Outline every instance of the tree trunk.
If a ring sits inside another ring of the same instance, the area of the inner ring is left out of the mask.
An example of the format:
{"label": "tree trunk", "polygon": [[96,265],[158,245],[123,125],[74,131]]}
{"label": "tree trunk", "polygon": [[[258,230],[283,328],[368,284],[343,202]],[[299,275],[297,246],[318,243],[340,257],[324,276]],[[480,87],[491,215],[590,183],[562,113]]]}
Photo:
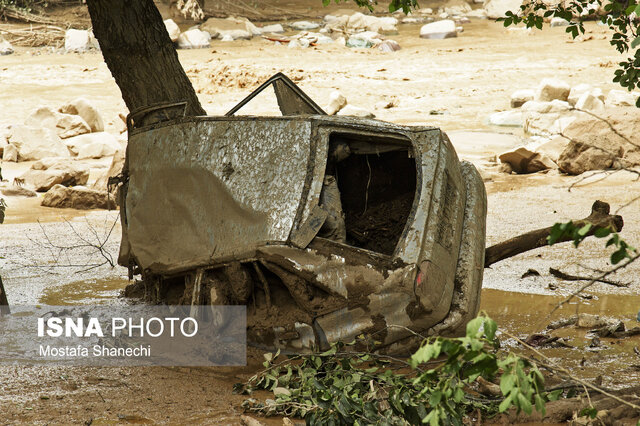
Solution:
{"label": "tree trunk", "polygon": [[94,34],[98,41],[105,61],[121,91],[124,100],[129,110],[133,111],[139,108],[159,103],[187,102],[186,115],[206,115],[186,74],[179,61],[177,53],[169,37],[160,14],[152,0],[86,0],[92,22]]}

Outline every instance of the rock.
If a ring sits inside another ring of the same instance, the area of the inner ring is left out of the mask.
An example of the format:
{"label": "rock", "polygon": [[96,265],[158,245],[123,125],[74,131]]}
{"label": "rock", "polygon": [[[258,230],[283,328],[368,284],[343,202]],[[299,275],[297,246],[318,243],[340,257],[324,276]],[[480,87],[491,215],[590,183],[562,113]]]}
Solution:
{"label": "rock", "polygon": [[376,32],[368,31],[357,33],[351,36],[347,42],[347,47],[371,47],[378,44],[382,43],[382,36]]}
{"label": "rock", "polygon": [[104,122],[98,110],[91,102],[84,98],[80,97],[60,107],[58,111],[62,113],[79,115],[89,126],[92,132],[100,132],[104,131]]}
{"label": "rock", "polygon": [[1,193],[6,196],[11,196],[28,197],[30,198],[38,196],[36,192],[26,188],[21,187],[16,185],[12,185],[12,186],[0,188]]}
{"label": "rock", "polygon": [[8,55],[14,53],[14,50],[11,44],[6,40],[2,37],[0,35],[0,55]]}
{"label": "rock", "polygon": [[576,327],[581,328],[595,328],[606,327],[615,325],[620,321],[610,318],[604,318],[597,315],[590,314],[584,313],[579,313],[577,320]]}
{"label": "rock", "polygon": [[18,154],[17,161],[24,161],[39,160],[46,157],[69,157],[70,155],[65,145],[52,129],[44,127],[36,127],[24,125],[16,125],[12,127],[8,142],[17,148]]}
{"label": "rock", "polygon": [[558,100],[567,101],[571,88],[567,83],[561,80],[552,78],[544,78],[537,88],[535,100],[537,101],[546,102],[558,99]]}
{"label": "rock", "polygon": [[504,111],[491,114],[489,118],[489,123],[493,125],[501,126],[516,127],[522,127],[523,123],[523,117],[522,112],[518,111]]}
{"label": "rock", "polygon": [[[558,164],[561,171],[571,174],[580,174],[586,171],[625,167],[632,164],[640,164],[640,111],[635,107],[619,107],[606,109],[602,116],[602,120],[589,115],[583,114],[566,128],[563,133],[570,141],[558,159]],[[610,125],[617,131],[612,131]]]}
{"label": "rock", "polygon": [[90,31],[84,30],[68,29],[65,34],[65,52],[82,52],[86,51],[91,48],[95,48],[99,47],[93,35]]}
{"label": "rock", "polygon": [[17,162],[18,160],[18,150],[15,146],[11,144],[4,145],[2,160],[6,162]]}
{"label": "rock", "polygon": [[239,39],[251,39],[255,33],[256,36],[262,32],[248,20],[244,19],[230,17],[225,19],[217,18],[210,18],[205,23],[200,26],[200,30],[204,31],[210,34],[211,38],[222,38],[227,35],[231,36],[234,40]]}
{"label": "rock", "polygon": [[428,39],[441,39],[457,37],[456,25],[453,20],[443,20],[423,25],[420,31],[420,37]]}
{"label": "rock", "polygon": [[97,191],[80,186],[68,187],[58,184],[47,191],[42,198],[41,205],[46,207],[63,208],[69,208],[85,210],[92,209],[111,209],[115,208],[115,200],[105,192]]}
{"label": "rock", "polygon": [[[478,18],[485,19],[487,18],[487,14],[486,10],[482,9],[475,9],[470,12],[466,13],[465,16],[471,18]],[[480,2],[484,1],[485,0],[480,0]]]}
{"label": "rock", "polygon": [[519,174],[535,173],[536,172],[553,168],[557,168],[556,163],[552,161],[549,157],[536,151],[534,146],[525,145],[508,151],[499,155],[500,162],[509,164],[512,170]]}
{"label": "rock", "polygon": [[176,42],[178,39],[181,32],[180,29],[176,23],[171,19],[165,19],[164,22],[167,31],[172,42]]}
{"label": "rock", "polygon": [[363,118],[374,118],[375,116],[374,114],[362,108],[350,105],[346,105],[338,111],[337,115],[344,116],[351,116]]}
{"label": "rock", "polygon": [[463,0],[450,0],[438,9],[440,13],[445,13],[452,16],[462,16],[469,12],[473,11],[471,7],[467,2]]}
{"label": "rock", "polygon": [[347,47],[354,48],[370,48],[375,44],[371,41],[366,39],[351,36],[348,40],[347,39],[345,44]]}
{"label": "rock", "polygon": [[568,99],[567,99],[570,105],[574,106],[582,94],[583,94],[592,90],[592,86],[588,84],[583,83],[571,88],[570,95],[569,93]]}
{"label": "rock", "polygon": [[547,136],[553,135],[561,133],[575,120],[579,113],[574,113],[562,114],[555,112],[546,113],[528,112],[524,116],[524,131],[529,134]]}
{"label": "rock", "polygon": [[325,109],[325,112],[329,115],[335,115],[343,108],[347,105],[347,101],[345,97],[338,91],[333,91],[330,95],[329,103]]}
{"label": "rock", "polygon": [[180,34],[177,40],[178,47],[182,49],[186,49],[205,48],[210,47],[210,41],[211,37],[209,33],[198,29],[191,29]]}
{"label": "rock", "polygon": [[227,34],[220,39],[223,42],[230,42],[234,41],[234,39],[231,35]]}
{"label": "rock", "polygon": [[30,186],[36,191],[40,192],[48,190],[56,184],[67,185],[82,185],[86,184],[89,178],[89,168],[75,164],[70,160],[55,158],[46,158],[33,164],[29,170],[20,176],[26,184]]}
{"label": "rock", "polygon": [[99,158],[114,155],[119,148],[120,150],[120,144],[114,136],[106,132],[96,132],[65,139],[64,142],[67,147],[72,154],[76,155],[78,159],[95,158]]}
{"label": "rock", "polygon": [[575,106],[576,109],[584,111],[588,111],[595,114],[600,114],[604,113],[605,107],[604,103],[597,95],[597,91],[591,91],[583,94],[576,103]]}
{"label": "rock", "polygon": [[291,24],[292,28],[296,30],[303,31],[308,31],[316,29],[317,29],[321,26],[319,24],[310,22],[308,21],[298,21]]}
{"label": "rock", "polygon": [[632,92],[620,90],[611,90],[608,94],[605,101],[605,105],[608,107],[614,107],[635,106],[638,98],[640,94],[639,92]]}
{"label": "rock", "polygon": [[95,182],[92,186],[92,188],[101,191],[108,191],[108,180],[110,177],[114,177],[120,174],[123,168],[125,160],[125,149],[121,148],[114,155],[110,166],[107,172],[100,176]]}
{"label": "rock", "polygon": [[557,164],[559,158],[561,154],[566,148],[569,143],[569,140],[561,136],[555,136],[550,139],[544,139],[539,142],[535,151],[548,157]]}
{"label": "rock", "polygon": [[63,139],[91,132],[90,126],[78,115],[65,114],[57,112],[48,107],[40,107],[25,120],[25,125],[37,127],[39,126],[49,128],[55,131],[59,137]]}
{"label": "rock", "polygon": [[557,17],[553,17],[550,22],[550,26],[553,27],[568,26],[570,22],[562,18]]}
{"label": "rock", "polygon": [[505,17],[506,12],[509,11],[513,12],[514,14],[520,11],[520,7],[522,4],[522,0],[485,0],[483,6],[484,9],[488,18],[495,19]]}
{"label": "rock", "polygon": [[398,33],[397,27],[398,21],[395,17],[377,17],[356,12],[350,16],[347,16],[346,22],[343,17],[338,18],[330,23],[329,22],[329,27],[334,30],[340,28],[349,32],[369,31],[377,33],[390,35]]}
{"label": "rock", "polygon": [[534,90],[528,89],[522,89],[518,90],[511,95],[510,102],[510,106],[513,108],[519,108],[527,102],[533,100],[535,96]]}
{"label": "rock", "polygon": [[261,28],[260,29],[260,30],[262,34],[271,33],[283,33],[284,29],[282,25],[280,24],[271,24],[273,25],[268,25]]}
{"label": "rock", "polygon": [[401,49],[400,44],[393,40],[385,40],[377,46],[377,49],[383,52],[384,52],[388,53],[397,51]]}
{"label": "rock", "polygon": [[558,100],[554,100],[550,102],[529,101],[522,105],[521,109],[524,111],[536,112],[541,113],[557,113],[569,111],[571,107],[568,102]]}
{"label": "rock", "polygon": [[298,39],[292,39],[288,44],[288,48],[298,48],[302,47],[302,45]]}

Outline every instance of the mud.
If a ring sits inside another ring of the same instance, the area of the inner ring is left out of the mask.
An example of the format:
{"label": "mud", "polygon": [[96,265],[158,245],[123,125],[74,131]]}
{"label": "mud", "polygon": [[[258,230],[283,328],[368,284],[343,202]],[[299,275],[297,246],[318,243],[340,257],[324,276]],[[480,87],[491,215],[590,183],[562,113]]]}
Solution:
{"label": "mud", "polygon": [[[404,49],[394,54],[329,45],[305,49],[289,49],[261,39],[224,43],[215,40],[210,49],[179,51],[179,57],[209,114],[223,114],[275,72],[283,71],[323,107],[332,90],[340,90],[351,104],[372,110],[378,118],[398,123],[440,126],[449,133],[460,157],[482,166],[495,165],[495,155],[518,144],[522,135],[518,129],[492,127],[485,121],[492,112],[509,109],[509,94],[518,89],[535,87],[543,77],[558,77],[572,84],[589,83],[606,91],[618,87],[611,82],[619,58],[606,41],[607,30],[593,23],[586,24],[587,34],[594,38],[584,43],[571,43],[562,26],[541,32],[507,31],[498,23],[473,20],[457,38],[442,40],[419,39],[417,25],[401,25],[397,40]],[[17,366],[0,366],[0,423],[19,424],[124,423],[239,424],[241,397],[232,395],[231,386],[261,368],[261,350],[249,350],[248,367],[232,369],[146,368],[107,369]],[[58,245],[77,243],[66,219],[83,235],[92,234],[91,227],[104,238],[117,212],[82,212],[39,207],[39,199],[9,197],[6,222],[0,226],[0,267],[11,304],[123,303],[115,295],[127,284],[126,271],[103,263],[103,255],[83,249],[61,255],[48,244],[48,238]],[[548,273],[549,266],[580,275],[608,267],[609,252],[603,249],[603,241],[590,239],[577,250],[567,244],[539,249],[498,263],[485,271],[482,308],[509,332],[521,337],[544,331],[546,323],[581,311],[613,316],[633,327],[640,300],[637,295],[640,265],[632,265],[613,278],[632,283],[626,290],[598,284],[589,289],[592,300],[577,299],[546,318],[556,304],[582,284],[559,281]],[[623,208],[640,189],[636,175],[622,172],[597,175],[585,180],[551,172],[520,176],[487,173],[488,200],[487,245],[493,244],[520,232],[587,215],[595,198],[609,202],[626,219],[622,236],[632,243],[640,240],[640,212],[635,204]],[[16,53],[0,59],[0,128],[20,122],[39,105],[57,106],[80,95],[95,101],[104,117],[107,132],[119,132],[118,114],[127,111],[100,53],[63,54],[47,49],[16,48]],[[574,373],[589,380],[603,374],[603,385],[617,387],[636,383],[639,378],[632,347],[640,345],[639,336],[619,340],[602,338],[602,348],[590,348],[588,330],[565,328],[551,332],[577,349],[542,348],[544,354],[566,363]],[[245,113],[273,115],[278,109],[274,99],[265,98],[248,105]],[[2,164],[4,178],[12,179],[28,168],[28,163]],[[104,245],[108,252],[117,256],[117,237]],[[540,276],[520,278],[530,267],[540,272]],[[312,14],[319,16],[327,12],[314,2]],[[504,338],[507,348],[519,349],[515,342]],[[109,167],[98,162],[94,169]],[[120,235],[119,223],[112,233]],[[393,108],[379,107],[393,102]]]}

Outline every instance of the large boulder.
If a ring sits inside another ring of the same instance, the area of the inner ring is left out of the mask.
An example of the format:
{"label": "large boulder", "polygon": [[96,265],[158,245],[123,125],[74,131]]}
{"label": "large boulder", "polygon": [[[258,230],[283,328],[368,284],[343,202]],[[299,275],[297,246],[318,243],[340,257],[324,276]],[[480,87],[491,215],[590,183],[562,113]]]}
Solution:
{"label": "large boulder", "polygon": [[65,114],[78,115],[88,124],[92,132],[100,132],[104,131],[104,122],[96,106],[86,99],[81,97],[80,97],[60,107],[58,111]]}
{"label": "large boulder", "polygon": [[531,144],[512,149],[500,155],[499,158],[502,163],[509,164],[512,170],[519,174],[535,173],[536,172],[553,168],[557,168],[557,164],[546,155],[536,151],[537,145],[535,144]]}
{"label": "large boulder", "polygon": [[567,101],[571,90],[571,87],[565,82],[561,80],[553,78],[544,78],[537,88],[535,100],[542,102],[547,102],[555,100]]}
{"label": "large boulder", "polygon": [[184,32],[180,34],[177,40],[178,47],[182,49],[187,49],[206,48],[210,47],[210,43],[211,37],[209,33],[195,28]]}
{"label": "large boulder", "polygon": [[562,171],[571,174],[580,174],[586,171],[625,167],[640,164],[640,111],[635,107],[620,107],[607,109],[601,119],[584,114],[568,126],[562,134],[570,140],[558,160],[558,165]]}
{"label": "large boulder", "polygon": [[29,170],[20,176],[28,186],[39,192],[47,191],[56,184],[67,185],[85,185],[89,178],[89,168],[75,163],[70,160],[55,158],[46,158],[34,163]]}
{"label": "large boulder", "polygon": [[125,149],[121,148],[114,155],[110,166],[106,173],[97,178],[95,182],[92,186],[92,188],[101,191],[108,191],[108,179],[116,176],[121,173],[124,166],[125,160]]}
{"label": "large boulder", "polygon": [[535,96],[535,91],[531,89],[522,89],[516,91],[511,95],[510,100],[510,106],[513,108],[519,108],[527,102],[533,100]]}
{"label": "large boulder", "polygon": [[504,17],[507,11],[511,11],[515,14],[519,11],[522,4],[522,0],[485,0],[483,7],[486,12],[486,17],[493,19]]}
{"label": "large boulder", "polygon": [[428,39],[441,39],[457,37],[456,23],[452,20],[443,20],[427,24],[421,27],[420,32],[420,37]]}
{"label": "large boulder", "polygon": [[26,188],[14,184],[6,187],[5,185],[0,186],[0,191],[3,195],[7,196],[20,197],[25,197],[29,198],[38,196],[36,192]]}
{"label": "large boulder", "polygon": [[115,201],[107,192],[99,191],[80,186],[68,187],[61,185],[55,185],[45,193],[42,198],[41,205],[46,207],[65,208],[69,208],[85,210],[90,209],[111,209],[115,208]]}
{"label": "large boulder", "polygon": [[81,116],[68,114],[59,113],[48,107],[41,106],[35,111],[25,120],[25,124],[34,127],[40,126],[49,128],[55,131],[59,137],[63,139],[91,132],[91,128]]}
{"label": "large boulder", "polygon": [[590,92],[594,89],[591,85],[584,83],[578,85],[571,88],[570,93],[567,100],[571,106],[575,106],[575,105],[579,99],[584,93]]}
{"label": "large boulder", "polygon": [[523,111],[524,131],[531,135],[537,135],[548,136],[561,133],[580,113],[571,111],[571,107],[568,102],[562,101],[556,99],[550,102],[528,101],[520,108]]}
{"label": "large boulder", "polygon": [[69,157],[70,153],[61,139],[56,134],[53,130],[45,127],[38,127],[23,125],[16,125],[11,127],[8,142],[16,148],[18,152],[18,161],[27,161],[38,160],[48,157]]}
{"label": "large boulder", "polygon": [[179,37],[181,32],[180,29],[176,23],[171,19],[168,19],[164,20],[165,27],[170,38],[172,42],[176,42],[177,41]]}
{"label": "large boulder", "polygon": [[95,133],[85,134],[63,140],[70,152],[77,156],[78,159],[96,158],[100,158],[114,155],[119,148],[120,150],[120,144],[116,138],[116,137],[106,132],[99,132]]}
{"label": "large boulder", "polygon": [[472,11],[471,7],[466,1],[462,0],[450,0],[438,9],[439,13],[444,13],[450,16],[463,16]]}
{"label": "large boulder", "polygon": [[18,160],[18,150],[15,146],[11,144],[4,145],[2,159],[5,162],[17,162]]}
{"label": "large boulder", "polygon": [[582,94],[576,103],[575,108],[582,111],[587,111],[598,115],[604,113],[605,107],[604,103],[601,97],[602,93],[599,88]]}

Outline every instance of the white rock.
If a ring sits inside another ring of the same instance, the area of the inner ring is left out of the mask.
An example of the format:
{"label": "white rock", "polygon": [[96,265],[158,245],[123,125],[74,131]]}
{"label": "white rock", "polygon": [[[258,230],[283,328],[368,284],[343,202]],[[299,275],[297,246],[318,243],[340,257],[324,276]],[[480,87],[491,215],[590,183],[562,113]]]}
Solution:
{"label": "white rock", "polygon": [[68,187],[58,184],[56,184],[47,191],[42,198],[41,205],[46,207],[61,208],[70,208],[83,210],[94,209],[106,209],[115,208],[115,204],[114,199],[105,192],[98,191],[81,186]]}
{"label": "white rock", "polygon": [[177,41],[179,48],[183,49],[206,48],[210,46],[210,41],[211,37],[208,32],[197,29],[191,29],[180,34]]}
{"label": "white rock", "polygon": [[529,101],[522,105],[521,110],[530,112],[547,113],[552,113],[550,112],[558,113],[568,111],[572,108],[569,103],[564,101],[554,100],[550,102]]}
{"label": "white rock", "polygon": [[553,17],[550,22],[550,26],[553,27],[568,26],[570,22],[562,18],[557,17]]}
{"label": "white rock", "polygon": [[45,127],[37,127],[21,125],[12,126],[8,142],[16,147],[18,151],[18,161],[24,161],[39,160],[46,157],[69,157],[70,155],[68,150],[62,141],[53,130]]}
{"label": "white rock", "polygon": [[304,48],[308,48],[310,46],[310,42],[308,39],[304,38],[301,38],[297,41],[299,41],[300,47]]}
{"label": "white rock", "polygon": [[[482,9],[476,9],[469,12],[464,15],[470,18],[480,18],[485,19],[487,18],[487,14],[486,10]],[[482,2],[485,0],[480,0],[478,1]]]}
{"label": "white rock", "polygon": [[62,113],[79,115],[89,126],[92,132],[102,132],[104,129],[104,122],[96,106],[86,99],[81,97],[75,99],[59,108],[58,111]]}
{"label": "white rock", "polygon": [[334,115],[347,105],[347,101],[344,95],[343,95],[338,91],[333,91],[330,95],[329,104],[326,106],[325,111],[328,115]]}
{"label": "white rock", "polygon": [[18,150],[14,145],[10,144],[6,144],[3,149],[3,153],[2,160],[6,162],[17,162],[18,160]]}
{"label": "white rock", "polygon": [[100,158],[114,155],[121,147],[115,136],[105,132],[98,132],[77,136],[63,140],[70,151],[77,156],[78,159],[95,158]]}
{"label": "white rock", "polygon": [[448,38],[457,37],[457,34],[455,21],[451,20],[444,20],[436,22],[427,24],[422,27],[420,31],[420,37],[428,39],[443,39]]}
{"label": "white rock", "polygon": [[223,42],[230,42],[234,41],[233,37],[231,35],[227,34],[221,38],[222,43]]}
{"label": "white rock", "polygon": [[271,33],[283,33],[284,29],[282,25],[280,24],[271,24],[273,25],[268,25],[261,28],[260,29],[262,34]]}
{"label": "white rock", "polygon": [[0,55],[8,55],[14,53],[14,50],[11,44],[6,40],[0,36]]}
{"label": "white rock", "polygon": [[299,30],[306,31],[313,30],[319,28],[319,24],[307,21],[298,21],[291,24],[292,29]]}
{"label": "white rock", "polygon": [[608,107],[617,106],[635,106],[638,98],[640,94],[639,92],[632,92],[621,90],[611,90],[608,94],[605,101],[605,105]]}
{"label": "white rock", "polygon": [[512,108],[516,108],[520,107],[529,101],[533,100],[535,96],[534,90],[530,89],[523,89],[515,91],[511,96],[510,99],[510,105]]}
{"label": "white rock", "polygon": [[512,11],[510,12],[517,13],[520,9],[521,4],[522,6],[522,0],[485,0],[483,7],[486,12],[488,18],[495,19],[499,18],[504,17],[507,11]]}
{"label": "white rock", "polygon": [[495,125],[500,126],[517,127],[521,127],[523,124],[523,116],[521,111],[514,110],[516,111],[504,111],[491,114],[489,118],[489,123]]}
{"label": "white rock", "polygon": [[415,12],[422,15],[432,15],[433,13],[433,9],[431,8],[422,8],[418,10]]}
{"label": "white rock", "polygon": [[583,83],[576,86],[572,87],[569,95],[567,100],[571,106],[575,105],[578,100],[583,93],[589,92],[592,90],[592,86],[588,84]]}
{"label": "white rock", "polygon": [[165,19],[164,22],[167,31],[172,42],[176,42],[178,39],[180,34],[180,30],[177,24],[171,19]]}
{"label": "white rock", "polygon": [[298,48],[302,47],[301,43],[300,43],[299,39],[292,39],[288,44],[288,48]]}
{"label": "white rock", "polygon": [[604,102],[597,96],[597,93],[589,92],[585,92],[579,99],[575,104],[575,108],[579,110],[591,112],[595,114],[600,114],[604,112],[605,108]]}
{"label": "white rock", "polygon": [[362,108],[350,105],[347,105],[338,111],[337,115],[344,116],[351,116],[363,118],[374,118],[375,116],[374,114]]}
{"label": "white rock", "polygon": [[553,161],[557,163],[561,153],[565,150],[569,142],[569,140],[561,136],[556,136],[542,141],[537,145],[536,152],[541,153],[547,156]]}
{"label": "white rock", "polygon": [[221,39],[225,37],[230,37],[234,40],[248,40],[252,38],[252,34],[248,31],[239,29],[240,30],[224,30],[219,33],[217,37]]}
{"label": "white rock", "polygon": [[90,126],[78,115],[65,114],[54,111],[51,108],[42,106],[40,107],[25,120],[25,125],[37,127],[40,126],[49,128],[55,131],[59,137],[63,139],[91,132]]}
{"label": "white rock", "polygon": [[87,50],[92,47],[94,47],[90,36],[90,31],[85,30],[68,29],[65,34],[65,51],[70,52],[83,52]]}
{"label": "white rock", "polygon": [[567,101],[571,88],[567,83],[561,80],[553,78],[544,78],[537,88],[535,101],[547,102],[556,99]]}
{"label": "white rock", "polygon": [[461,16],[467,13],[472,11],[471,7],[466,1],[462,0],[450,0],[439,8],[439,12],[454,16]]}
{"label": "white rock", "polygon": [[230,17],[225,19],[217,18],[211,18],[201,25],[200,26],[200,30],[207,32],[213,38],[222,38],[226,35],[230,35],[234,40],[239,39],[251,39],[253,35],[258,35],[263,32],[253,24],[247,18],[238,18]]}
{"label": "white rock", "polygon": [[404,24],[416,24],[422,22],[422,20],[421,19],[410,17],[406,17],[408,18],[404,18],[400,21]]}

